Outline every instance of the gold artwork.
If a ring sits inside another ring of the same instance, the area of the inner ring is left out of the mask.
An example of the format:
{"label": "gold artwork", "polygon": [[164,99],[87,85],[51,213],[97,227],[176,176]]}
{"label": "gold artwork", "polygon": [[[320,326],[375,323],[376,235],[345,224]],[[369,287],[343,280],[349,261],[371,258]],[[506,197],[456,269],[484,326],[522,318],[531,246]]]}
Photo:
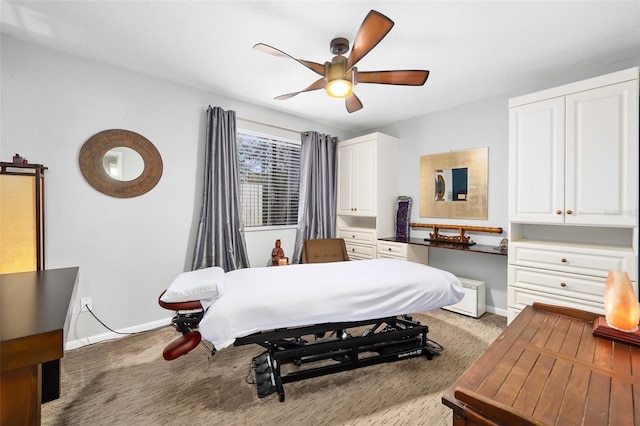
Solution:
{"label": "gold artwork", "polygon": [[[472,219],[488,219],[488,147],[423,156],[420,159],[420,217]],[[455,197],[453,201],[448,201],[442,192],[446,190],[441,174],[436,172],[454,169],[467,169],[468,180],[465,193]]]}

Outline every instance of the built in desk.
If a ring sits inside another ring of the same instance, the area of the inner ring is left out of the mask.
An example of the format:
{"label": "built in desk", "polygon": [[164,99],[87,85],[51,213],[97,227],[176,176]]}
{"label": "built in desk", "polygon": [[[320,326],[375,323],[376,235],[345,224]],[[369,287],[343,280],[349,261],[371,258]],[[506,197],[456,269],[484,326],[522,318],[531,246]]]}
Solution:
{"label": "built in desk", "polygon": [[640,425],[640,348],[592,336],[593,322],[599,315],[577,310],[547,305],[534,304],[526,307],[478,359],[442,396],[442,403],[453,410],[453,422],[454,426],[489,425],[559,425],[563,426],[582,425],[594,426],[607,425]]}
{"label": "built in desk", "polygon": [[[8,274],[0,274],[0,425],[40,425],[41,403],[59,396],[59,360],[63,357],[65,340],[71,316],[72,305],[75,295],[79,267]],[[47,394],[47,399],[40,396]]]}
{"label": "built in desk", "polygon": [[506,256],[508,252],[499,250],[498,246],[475,244],[471,245],[439,242],[426,240],[423,238],[418,238],[400,239],[392,237],[388,237],[386,238],[378,238],[382,241],[386,241],[426,246],[430,248],[447,249],[462,251],[472,253],[480,253],[497,255]]}

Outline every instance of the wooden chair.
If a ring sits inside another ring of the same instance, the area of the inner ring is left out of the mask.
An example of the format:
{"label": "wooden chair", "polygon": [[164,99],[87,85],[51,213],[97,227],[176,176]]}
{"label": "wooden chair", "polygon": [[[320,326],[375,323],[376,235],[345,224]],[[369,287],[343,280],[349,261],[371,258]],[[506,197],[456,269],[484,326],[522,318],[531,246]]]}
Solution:
{"label": "wooden chair", "polygon": [[301,256],[301,263],[322,263],[342,261],[348,261],[349,259],[344,239],[340,238],[333,238],[331,239],[313,239],[304,241]]}

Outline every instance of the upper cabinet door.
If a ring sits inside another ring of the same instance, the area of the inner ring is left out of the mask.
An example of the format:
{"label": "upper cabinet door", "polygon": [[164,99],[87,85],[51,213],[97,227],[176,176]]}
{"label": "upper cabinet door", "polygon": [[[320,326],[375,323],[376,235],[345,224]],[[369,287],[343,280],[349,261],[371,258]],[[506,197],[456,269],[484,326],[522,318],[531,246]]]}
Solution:
{"label": "upper cabinet door", "polygon": [[338,215],[363,216],[376,216],[377,196],[376,186],[377,178],[376,155],[376,140],[371,140],[347,145],[338,149]]}
{"label": "upper cabinet door", "polygon": [[354,204],[356,208],[356,215],[363,216],[375,216],[377,203],[376,196],[376,141],[368,141],[354,145],[357,151],[357,172],[355,197]]}
{"label": "upper cabinet door", "polygon": [[354,170],[355,166],[355,155],[354,146],[339,147],[337,157],[338,165],[338,187],[337,214],[342,215],[353,215],[355,212],[353,202],[355,187],[355,181],[354,183],[355,174]]}
{"label": "upper cabinet door", "polygon": [[565,101],[563,96],[510,108],[509,151],[509,220],[515,222],[564,223],[564,175]]}
{"label": "upper cabinet door", "polygon": [[567,125],[566,140],[566,223],[599,225],[630,226],[637,226],[638,214],[638,81],[634,80],[567,95],[566,108]]}

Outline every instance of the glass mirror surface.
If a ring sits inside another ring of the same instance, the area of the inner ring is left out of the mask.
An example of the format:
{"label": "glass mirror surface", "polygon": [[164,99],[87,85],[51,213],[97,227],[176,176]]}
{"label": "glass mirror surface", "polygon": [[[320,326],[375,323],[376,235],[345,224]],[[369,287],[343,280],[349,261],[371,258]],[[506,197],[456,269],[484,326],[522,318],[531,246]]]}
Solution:
{"label": "glass mirror surface", "polygon": [[434,174],[435,182],[435,201],[466,201],[468,192],[468,168],[453,168],[451,169],[443,169],[435,170]]}
{"label": "glass mirror surface", "polygon": [[133,149],[126,147],[116,147],[106,152],[103,158],[103,166],[108,175],[113,178],[120,181],[131,181],[139,177],[144,172],[144,161],[141,155]]}

